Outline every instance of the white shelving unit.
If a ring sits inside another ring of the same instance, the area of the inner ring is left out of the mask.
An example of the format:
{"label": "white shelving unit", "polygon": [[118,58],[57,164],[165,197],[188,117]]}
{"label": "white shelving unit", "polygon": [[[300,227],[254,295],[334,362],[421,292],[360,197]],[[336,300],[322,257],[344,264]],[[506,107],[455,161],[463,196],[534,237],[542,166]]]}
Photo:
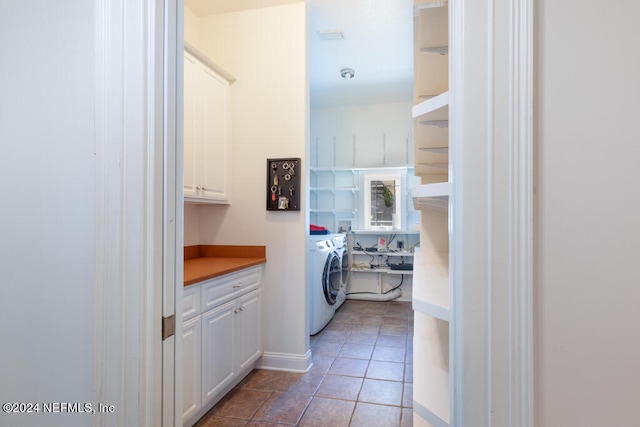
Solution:
{"label": "white shelving unit", "polygon": [[311,168],[311,174],[310,201],[311,207],[309,211],[311,216],[311,223],[327,227],[335,232],[346,232],[353,228],[355,219],[358,212],[358,204],[359,190],[356,172],[353,168]]}
{"label": "white shelving unit", "polygon": [[[403,178],[403,187],[408,195],[410,186],[415,179],[412,172],[414,166],[381,167],[311,167],[310,172],[310,223],[327,227],[334,232],[346,232],[362,227],[360,217],[363,201],[363,195],[360,187],[365,173],[381,173],[402,171]],[[408,202],[408,197],[403,197],[403,223],[408,226],[416,222],[418,213],[413,209],[413,204]]]}
{"label": "white shelving unit", "polygon": [[449,109],[450,97],[448,84],[449,66],[448,1],[419,1],[414,2],[414,105],[413,110],[415,141],[414,147],[415,175],[420,176],[421,184],[413,187],[411,192],[414,207],[420,210],[420,248],[414,255],[413,296],[412,300],[414,312],[414,359],[421,361],[414,366],[414,425],[440,427],[454,425],[452,403],[450,345],[449,335],[452,330],[451,299],[449,265],[449,223],[451,186],[450,182],[449,141]]}
{"label": "white shelving unit", "polygon": [[[413,270],[400,270],[391,268],[390,264],[409,264],[413,266],[414,250],[419,243],[419,231],[391,230],[357,230],[348,234],[348,240],[350,275],[347,291],[347,298],[385,301],[395,299],[402,296],[408,301],[412,293],[412,282]],[[384,246],[380,247],[381,238],[385,242]],[[401,248],[397,242],[402,242]]]}

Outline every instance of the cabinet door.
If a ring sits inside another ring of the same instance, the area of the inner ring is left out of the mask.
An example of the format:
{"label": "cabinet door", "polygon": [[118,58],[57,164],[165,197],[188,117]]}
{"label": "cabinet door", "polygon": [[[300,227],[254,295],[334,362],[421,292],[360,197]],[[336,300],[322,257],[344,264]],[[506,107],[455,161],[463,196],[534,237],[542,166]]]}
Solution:
{"label": "cabinet door", "polygon": [[234,369],[234,348],[236,344],[236,301],[231,301],[202,314],[202,405],[204,406],[214,398],[233,378],[236,373]]}
{"label": "cabinet door", "polygon": [[203,66],[199,78],[199,88],[202,99],[200,115],[201,144],[202,148],[201,154],[197,159],[197,168],[203,197],[223,202],[228,200],[227,153],[228,130],[227,126],[228,120],[228,94],[229,85],[227,81],[220,77],[211,70]]}
{"label": "cabinet door", "polygon": [[201,408],[201,317],[198,316],[183,323],[183,423],[187,421],[195,415]]}
{"label": "cabinet door", "polygon": [[197,102],[198,92],[196,88],[197,85],[199,62],[185,51],[184,58],[184,141],[184,196],[197,196],[197,184],[195,163],[196,155],[196,142],[197,134],[196,130],[197,114]]}
{"label": "cabinet door", "polygon": [[261,290],[259,289],[243,296],[238,299],[238,353],[237,358],[239,365],[239,371],[241,371],[257,360],[262,353],[261,330]]}

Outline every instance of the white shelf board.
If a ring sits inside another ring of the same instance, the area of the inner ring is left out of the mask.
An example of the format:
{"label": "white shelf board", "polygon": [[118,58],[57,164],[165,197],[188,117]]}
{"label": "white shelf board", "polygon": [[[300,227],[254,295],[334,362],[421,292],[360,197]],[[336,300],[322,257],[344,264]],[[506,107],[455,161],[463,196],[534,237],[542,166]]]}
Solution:
{"label": "white shelf board", "polygon": [[310,171],[314,173],[331,172],[347,172],[354,173],[360,171],[385,171],[404,170],[408,170],[413,169],[413,165],[401,165],[399,166],[394,166],[372,167],[311,167]]}
{"label": "white shelf board", "polygon": [[354,192],[359,191],[359,187],[312,187],[311,186],[310,191],[315,192],[337,192],[341,191],[350,192]]}
{"label": "white shelf board", "polygon": [[442,7],[448,6],[448,0],[416,0],[414,3],[414,11],[418,11],[422,9],[424,9]]}
{"label": "white shelf board", "polygon": [[412,117],[418,119],[422,122],[425,121],[437,121],[448,120],[449,114],[450,93],[447,90],[446,92],[428,99],[416,105],[412,109]]}
{"label": "white shelf board", "polygon": [[448,55],[449,47],[447,46],[439,46],[435,47],[423,47],[419,50],[423,53],[429,54]]}
{"label": "white shelf board", "polygon": [[439,163],[433,162],[418,162],[417,165],[423,166],[429,168],[444,170],[448,170],[448,163],[442,162],[437,162]]}
{"label": "white shelf board", "polygon": [[451,185],[447,182],[442,183],[426,184],[413,187],[411,191],[413,201],[415,209],[432,208],[432,209],[447,210],[449,202],[449,197]]}
{"label": "white shelf board", "polygon": [[438,425],[445,425],[450,422],[450,399],[451,395],[450,388],[449,355],[449,323],[419,312],[415,312],[414,333],[414,354],[419,355],[420,363],[414,365],[414,401],[439,419]]}
{"label": "white shelf board", "polygon": [[447,147],[419,147],[418,150],[422,152],[432,153],[437,154],[448,154],[449,152],[449,148]]}
{"label": "white shelf board", "polygon": [[349,252],[354,255],[364,255],[375,256],[377,255],[395,257],[413,257],[415,253],[406,251],[397,252],[381,251],[369,252],[367,251],[353,250]]}
{"label": "white shelf board", "polygon": [[352,267],[349,271],[356,273],[372,273],[379,274],[379,273],[392,275],[395,274],[400,275],[402,274],[413,275],[413,270],[393,270],[389,268],[384,267],[364,268]]}
{"label": "white shelf board", "polygon": [[368,229],[366,230],[352,230],[351,232],[354,234],[384,235],[399,234],[420,234],[420,230],[396,230],[382,229],[378,230]]}
{"label": "white shelf board", "polygon": [[312,213],[322,213],[343,214],[354,214],[357,212],[353,210],[328,209],[310,209],[309,212]]}
{"label": "white shelf board", "polygon": [[424,120],[420,121],[420,124],[423,125],[435,127],[444,129],[449,127],[449,123],[448,119],[444,120],[445,119],[441,120]]}

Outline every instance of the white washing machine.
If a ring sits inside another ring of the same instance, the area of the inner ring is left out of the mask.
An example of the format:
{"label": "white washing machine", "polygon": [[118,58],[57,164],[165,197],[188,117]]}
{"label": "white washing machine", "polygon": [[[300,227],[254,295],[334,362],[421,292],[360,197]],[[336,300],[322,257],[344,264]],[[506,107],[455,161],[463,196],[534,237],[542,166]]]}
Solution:
{"label": "white washing machine", "polygon": [[309,335],[315,335],[327,325],[334,315],[336,307],[344,302],[344,290],[342,266],[342,258],[336,250],[334,241],[335,235],[326,235],[324,236],[314,236],[309,239],[308,248],[308,296]]}
{"label": "white washing machine", "polygon": [[346,300],[346,293],[347,283],[349,276],[349,261],[347,249],[347,238],[345,234],[338,234],[331,238],[336,252],[340,260],[341,270],[341,286],[337,296],[336,303],[334,306],[334,311],[338,309]]}

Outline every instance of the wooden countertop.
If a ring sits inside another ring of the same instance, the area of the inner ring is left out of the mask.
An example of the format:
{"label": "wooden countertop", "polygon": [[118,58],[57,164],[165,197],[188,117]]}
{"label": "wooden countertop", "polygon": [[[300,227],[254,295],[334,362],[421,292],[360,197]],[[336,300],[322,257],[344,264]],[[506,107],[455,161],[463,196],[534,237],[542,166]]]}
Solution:
{"label": "wooden countertop", "polygon": [[184,248],[184,286],[186,286],[256,265],[262,264],[266,262],[266,247],[262,246],[235,246],[213,245],[197,245]]}

